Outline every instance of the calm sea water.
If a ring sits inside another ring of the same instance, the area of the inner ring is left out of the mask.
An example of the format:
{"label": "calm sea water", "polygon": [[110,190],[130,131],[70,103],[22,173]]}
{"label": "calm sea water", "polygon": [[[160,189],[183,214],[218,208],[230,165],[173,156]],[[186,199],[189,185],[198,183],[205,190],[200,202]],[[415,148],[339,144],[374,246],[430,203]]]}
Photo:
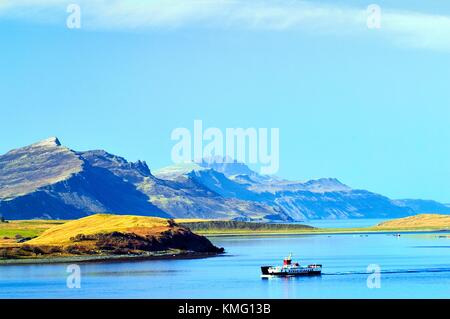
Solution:
{"label": "calm sea water", "polygon": [[[450,244],[449,233],[405,234],[400,237],[384,234],[356,235],[331,235],[256,237],[245,237],[211,238],[215,244],[226,248],[227,253],[219,257],[189,260],[169,260],[81,264],[81,289],[69,289],[66,285],[66,264],[0,266],[0,298],[7,298],[450,298]],[[278,264],[290,251],[300,263],[320,263],[324,265],[323,276],[317,277],[260,279],[260,265]],[[367,287],[367,268],[370,263],[381,266],[381,289],[371,289]]]}
{"label": "calm sea water", "polygon": [[301,223],[308,225],[320,228],[357,228],[374,226],[380,223],[389,220],[387,219],[343,219],[339,220],[309,220]]}

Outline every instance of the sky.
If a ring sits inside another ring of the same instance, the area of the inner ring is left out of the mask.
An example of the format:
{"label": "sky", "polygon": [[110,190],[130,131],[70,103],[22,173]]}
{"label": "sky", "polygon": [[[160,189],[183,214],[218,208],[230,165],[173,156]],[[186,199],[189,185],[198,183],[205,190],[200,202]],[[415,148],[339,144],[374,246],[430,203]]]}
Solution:
{"label": "sky", "polygon": [[[131,160],[145,160],[152,170],[171,164],[172,130],[181,127],[193,130],[194,120],[202,120],[204,127],[231,128],[280,128],[280,168],[277,176],[294,180],[333,177],[354,188],[366,189],[394,198],[421,198],[450,203],[450,7],[450,3],[442,1],[377,1],[381,13],[380,28],[367,28],[368,1],[161,0],[137,1],[0,0],[0,153],[56,135],[64,145],[76,150],[103,149]],[[68,29],[66,22],[68,16],[67,5],[76,3],[81,10],[81,29]]]}

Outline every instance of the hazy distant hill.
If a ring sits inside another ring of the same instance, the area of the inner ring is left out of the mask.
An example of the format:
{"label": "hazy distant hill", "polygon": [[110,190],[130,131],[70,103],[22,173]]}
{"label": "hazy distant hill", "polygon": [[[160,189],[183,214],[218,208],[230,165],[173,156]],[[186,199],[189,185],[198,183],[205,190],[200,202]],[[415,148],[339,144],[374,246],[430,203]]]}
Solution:
{"label": "hazy distant hill", "polygon": [[279,178],[259,175],[244,164],[236,162],[222,163],[217,159],[194,163],[179,164],[160,169],[153,174],[144,161],[129,162],[122,157],[100,150],[77,152],[61,145],[57,138],[51,138],[31,145],[11,151],[0,157],[0,214],[9,219],[51,218],[56,219],[72,219],[98,213],[123,214],[184,218],[224,219],[242,221],[287,221],[311,219],[366,218],[401,217],[421,213],[450,213],[450,207],[433,201],[413,200],[392,200],[384,196],[363,190],[355,190],[333,178],[325,178],[303,182],[284,180]]}
{"label": "hazy distant hill", "polygon": [[156,172],[156,176],[163,176],[168,179],[178,180],[183,177],[194,179],[197,183],[206,187],[226,198],[235,198],[263,203],[269,206],[278,208],[294,220],[317,219],[364,218],[404,217],[415,213],[412,209],[404,205],[398,205],[387,197],[364,190],[354,190],[333,178],[325,178],[303,182],[291,181],[260,175],[250,169],[242,163],[215,163],[207,160],[202,163],[181,165],[165,168]]}
{"label": "hazy distant hill", "polygon": [[410,199],[405,199],[401,200],[395,200],[394,203],[399,206],[402,206],[411,208],[415,214],[429,214],[431,213],[450,214],[450,208],[447,204],[443,204],[435,201],[430,200]]}

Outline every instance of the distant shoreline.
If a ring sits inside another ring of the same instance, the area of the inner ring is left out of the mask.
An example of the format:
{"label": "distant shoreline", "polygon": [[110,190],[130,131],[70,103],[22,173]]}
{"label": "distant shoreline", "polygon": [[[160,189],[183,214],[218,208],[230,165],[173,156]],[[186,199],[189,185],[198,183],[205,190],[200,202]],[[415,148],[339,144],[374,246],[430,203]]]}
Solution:
{"label": "distant shoreline", "polygon": [[216,232],[206,232],[196,231],[197,234],[209,237],[224,237],[245,236],[256,237],[284,235],[303,235],[307,236],[314,235],[340,235],[353,234],[357,235],[374,234],[405,234],[412,233],[410,234],[421,233],[435,233],[439,232],[446,233],[450,233],[450,229],[385,229],[372,229],[368,228],[354,229],[343,229],[322,229],[314,231],[299,231],[295,232],[277,231],[266,232],[260,231],[236,231],[238,232],[232,230],[228,231]]}
{"label": "distant shoreline", "polygon": [[441,232],[450,230],[450,222],[445,215],[416,215],[416,216],[400,219],[394,219],[375,225],[364,226],[336,227],[318,228],[303,223],[287,224],[254,223],[248,222],[226,221],[216,221],[190,222],[184,219],[180,224],[188,228],[192,231],[200,235],[213,237],[232,236],[260,236],[283,235],[318,235],[322,234],[326,235],[347,234],[364,234],[385,233],[389,234],[415,232],[421,233],[426,232]]}
{"label": "distant shoreline", "polygon": [[182,225],[186,226],[199,235],[214,237],[225,236],[259,236],[282,235],[325,235],[348,234],[375,234],[384,233],[388,234],[403,233],[445,232],[450,230],[450,219],[444,215],[417,215],[410,217],[390,220],[377,225],[367,226],[340,228],[335,227],[323,228],[318,228],[303,224],[261,224],[245,222],[223,221],[187,222],[183,222]]}

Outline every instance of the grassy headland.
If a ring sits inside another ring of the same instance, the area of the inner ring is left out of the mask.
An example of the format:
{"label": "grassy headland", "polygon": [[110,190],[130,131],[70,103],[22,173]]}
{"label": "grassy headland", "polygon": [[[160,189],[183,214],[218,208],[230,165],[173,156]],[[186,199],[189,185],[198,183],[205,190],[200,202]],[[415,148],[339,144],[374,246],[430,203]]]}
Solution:
{"label": "grassy headland", "polygon": [[[4,242],[0,248],[0,262],[21,259],[58,259],[70,257],[86,257],[110,259],[118,257],[150,257],[163,254],[172,256],[178,254],[182,255],[215,254],[223,252],[223,249],[215,247],[207,238],[193,233],[187,228],[176,224],[173,220],[153,217],[129,216],[99,214],[54,225],[39,233],[37,237],[25,241],[19,240],[15,242]],[[35,223],[27,229],[24,225],[25,222],[18,222],[30,235],[38,233]],[[7,228],[2,222],[0,229]]]}
{"label": "grassy headland", "polygon": [[376,229],[385,230],[393,230],[397,229],[402,230],[420,230],[424,231],[429,230],[450,230],[450,215],[432,214],[422,214],[413,216],[392,220],[382,223],[376,226]]}

